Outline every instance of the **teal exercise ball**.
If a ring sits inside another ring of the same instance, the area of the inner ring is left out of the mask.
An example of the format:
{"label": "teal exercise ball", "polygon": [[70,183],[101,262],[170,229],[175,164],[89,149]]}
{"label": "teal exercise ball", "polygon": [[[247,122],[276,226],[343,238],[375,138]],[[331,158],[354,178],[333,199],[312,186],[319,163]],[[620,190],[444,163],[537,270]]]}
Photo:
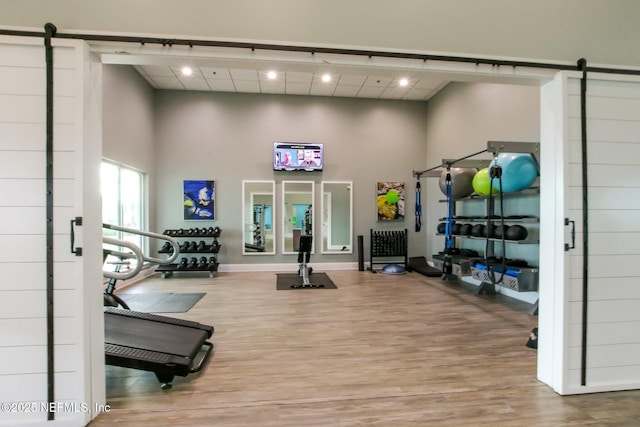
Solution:
{"label": "teal exercise ball", "polygon": [[445,170],[442,171],[439,181],[439,185],[440,189],[445,196],[447,195],[446,184],[446,178],[448,172],[451,176],[451,197],[454,199],[458,199],[466,197],[472,194],[473,192],[472,180],[476,173],[476,169],[470,168],[451,168],[449,171]]}
{"label": "teal exercise ball", "polygon": [[[500,153],[496,159],[492,160],[489,167],[498,166],[502,167],[502,192],[515,192],[523,190],[531,186],[539,175],[538,166],[532,155],[527,153]],[[492,179],[492,186],[497,189],[501,189],[498,179]]]}
{"label": "teal exercise ball", "polygon": [[499,192],[496,188],[492,188],[489,176],[489,168],[483,168],[477,172],[473,178],[472,183],[472,187],[475,192],[479,195],[489,195],[490,192],[495,193]]}

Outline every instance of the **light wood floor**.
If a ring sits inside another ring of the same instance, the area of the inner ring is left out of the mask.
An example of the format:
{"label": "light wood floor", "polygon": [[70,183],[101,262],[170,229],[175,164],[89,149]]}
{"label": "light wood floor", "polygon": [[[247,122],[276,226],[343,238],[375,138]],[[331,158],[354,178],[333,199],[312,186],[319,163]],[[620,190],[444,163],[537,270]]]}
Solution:
{"label": "light wood floor", "polygon": [[215,352],[204,371],[186,378],[177,377],[171,390],[163,391],[152,373],[107,366],[107,399],[112,411],[99,415],[90,426],[223,426],[227,427],[314,426],[512,426],[640,426],[640,391],[608,393],[561,397],[536,380],[536,351],[525,346],[530,329],[536,325],[536,317],[529,315],[527,306],[513,305],[504,297],[478,296],[456,284],[428,278],[414,273],[396,276],[354,271],[328,271],[338,289],[276,291],[276,273],[220,273],[214,278],[183,275],[167,279],[151,278],[129,288],[125,292],[207,292],[206,296],[188,312],[170,315],[214,325]]}

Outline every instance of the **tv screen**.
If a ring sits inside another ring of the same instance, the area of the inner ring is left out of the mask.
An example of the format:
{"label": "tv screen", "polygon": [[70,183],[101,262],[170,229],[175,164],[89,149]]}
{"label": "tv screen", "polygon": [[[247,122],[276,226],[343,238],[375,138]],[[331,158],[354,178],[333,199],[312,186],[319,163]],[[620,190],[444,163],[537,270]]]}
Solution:
{"label": "tv screen", "polygon": [[319,143],[276,142],[275,141],[273,158],[274,162],[274,170],[283,171],[294,171],[298,170],[309,171],[321,171],[323,168],[324,155],[323,148],[323,144]]}

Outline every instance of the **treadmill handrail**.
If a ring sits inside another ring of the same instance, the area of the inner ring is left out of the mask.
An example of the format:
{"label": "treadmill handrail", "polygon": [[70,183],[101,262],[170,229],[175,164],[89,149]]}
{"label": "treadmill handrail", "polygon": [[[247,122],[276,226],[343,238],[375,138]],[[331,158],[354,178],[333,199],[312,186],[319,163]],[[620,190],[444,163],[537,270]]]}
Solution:
{"label": "treadmill handrail", "polygon": [[167,258],[160,258],[147,256],[142,253],[142,260],[156,264],[162,265],[166,264],[170,264],[177,259],[180,253],[179,250],[179,244],[177,240],[172,237],[162,234],[156,233],[109,224],[103,223],[103,228],[149,237],[167,241],[173,246],[173,253]]}
{"label": "treadmill handrail", "polygon": [[143,264],[143,255],[141,249],[136,245],[130,242],[105,236],[103,236],[103,243],[105,243],[130,249],[134,253],[131,253],[109,250],[109,253],[120,258],[135,258],[137,262],[133,268],[124,272],[110,271],[103,271],[103,276],[109,278],[121,280],[125,280],[134,277],[142,270]]}

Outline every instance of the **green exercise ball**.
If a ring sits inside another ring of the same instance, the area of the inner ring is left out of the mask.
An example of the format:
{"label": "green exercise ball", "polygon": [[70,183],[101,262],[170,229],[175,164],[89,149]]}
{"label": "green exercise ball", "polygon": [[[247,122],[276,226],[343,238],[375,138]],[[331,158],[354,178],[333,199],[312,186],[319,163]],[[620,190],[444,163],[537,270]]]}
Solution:
{"label": "green exercise ball", "polygon": [[472,183],[473,190],[480,195],[489,195],[490,191],[493,193],[498,193],[499,191],[495,188],[491,188],[491,181],[489,175],[489,168],[483,168],[477,172],[473,178]]}

